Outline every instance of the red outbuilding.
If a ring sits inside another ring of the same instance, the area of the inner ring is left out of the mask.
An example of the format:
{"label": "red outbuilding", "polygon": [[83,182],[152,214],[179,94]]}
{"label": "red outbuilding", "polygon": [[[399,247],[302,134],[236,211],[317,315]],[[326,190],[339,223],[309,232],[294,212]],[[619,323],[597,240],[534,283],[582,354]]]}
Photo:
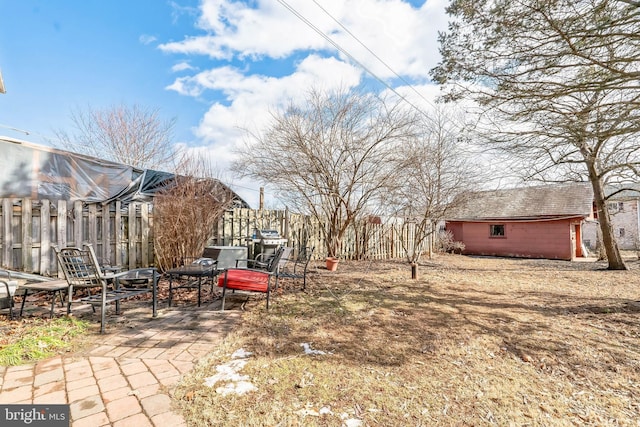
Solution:
{"label": "red outbuilding", "polygon": [[464,243],[465,248],[462,254],[571,260],[575,258],[584,256],[582,242],[582,224],[584,220],[593,217],[593,193],[589,183],[571,183],[567,184],[540,186],[477,192],[468,194],[457,204],[446,222],[446,229],[452,233],[454,240]]}

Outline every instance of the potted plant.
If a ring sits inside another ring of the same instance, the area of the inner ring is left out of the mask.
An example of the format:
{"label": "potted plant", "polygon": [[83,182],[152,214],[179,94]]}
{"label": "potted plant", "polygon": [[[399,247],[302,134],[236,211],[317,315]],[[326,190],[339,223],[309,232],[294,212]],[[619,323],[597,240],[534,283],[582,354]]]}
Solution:
{"label": "potted plant", "polygon": [[327,256],[326,261],[326,266],[327,270],[332,271],[336,271],[338,264],[339,260],[340,259],[334,256]]}
{"label": "potted plant", "polygon": [[340,245],[340,239],[335,231],[330,229],[326,234],[328,237],[326,241],[327,256],[326,259],[326,266],[327,270],[332,271],[336,271],[339,262],[338,253]]}

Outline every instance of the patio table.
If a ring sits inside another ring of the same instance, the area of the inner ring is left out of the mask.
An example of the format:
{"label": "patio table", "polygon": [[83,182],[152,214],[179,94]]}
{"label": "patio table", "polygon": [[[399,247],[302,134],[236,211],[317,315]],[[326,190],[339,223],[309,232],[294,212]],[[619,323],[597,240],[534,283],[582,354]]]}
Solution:
{"label": "patio table", "polygon": [[[219,273],[215,261],[212,265],[190,264],[168,270],[166,273],[169,279],[169,291],[168,306],[171,307],[172,301],[172,292],[176,289],[198,289],[198,295],[197,299],[199,308],[201,305],[201,292],[203,280],[208,280],[211,288],[211,292],[213,292],[214,280]],[[181,285],[174,285],[173,280],[186,279],[185,283]]]}

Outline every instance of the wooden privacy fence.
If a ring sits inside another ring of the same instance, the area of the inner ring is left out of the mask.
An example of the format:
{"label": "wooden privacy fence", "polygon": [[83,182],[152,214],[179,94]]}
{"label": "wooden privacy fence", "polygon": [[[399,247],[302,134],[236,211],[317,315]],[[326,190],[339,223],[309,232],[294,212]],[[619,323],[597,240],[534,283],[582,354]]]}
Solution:
{"label": "wooden privacy fence", "polygon": [[[127,269],[154,266],[153,215],[151,203],[131,203],[125,206],[119,201],[106,204],[60,201],[0,198],[0,222],[1,266],[9,269],[52,276],[57,275],[58,267],[53,246],[81,246],[86,243],[92,244],[101,262]],[[326,252],[320,224],[308,216],[283,210],[268,210],[234,209],[225,212],[218,224],[217,230],[209,241],[209,245],[236,246],[245,246],[249,244],[255,229],[275,229],[287,240],[290,247],[315,246],[314,259],[324,259]],[[383,224],[365,220],[351,226],[342,242],[339,255],[344,259],[385,259],[404,258],[407,245],[412,246],[413,224]],[[421,252],[428,252],[431,242],[427,241],[418,248]]]}
{"label": "wooden privacy fence", "polygon": [[[255,229],[273,229],[278,231],[281,236],[288,239],[288,245],[297,247],[306,246],[315,246],[314,259],[323,259],[326,255],[325,243],[321,230],[321,224],[309,216],[290,212],[286,210],[267,210],[236,209],[225,212],[219,223],[216,235],[211,239],[211,244],[226,246],[247,246],[248,237],[252,236]],[[406,256],[405,248],[413,248],[416,225],[411,223],[387,224],[378,223],[367,219],[355,224],[347,230],[339,252],[340,256],[345,259],[389,259],[402,258]],[[431,239],[427,239],[424,243],[417,245],[417,250],[425,253],[429,251],[432,244]]]}
{"label": "wooden privacy fence", "polygon": [[5,268],[52,276],[57,275],[58,267],[53,246],[80,246],[86,243],[92,244],[102,263],[128,268],[148,267],[154,264],[151,205],[147,203],[132,203],[125,207],[118,201],[107,204],[87,204],[80,201],[16,199],[1,199],[0,214],[1,265]]}

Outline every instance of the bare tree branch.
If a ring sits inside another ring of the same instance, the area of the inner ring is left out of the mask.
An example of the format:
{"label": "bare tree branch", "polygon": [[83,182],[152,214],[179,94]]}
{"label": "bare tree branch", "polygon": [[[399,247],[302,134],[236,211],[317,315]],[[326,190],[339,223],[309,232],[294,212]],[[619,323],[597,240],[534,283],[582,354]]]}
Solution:
{"label": "bare tree branch", "polygon": [[[480,180],[480,170],[474,163],[475,153],[470,152],[466,146],[470,143],[462,132],[461,119],[452,110],[441,107],[421,121],[418,133],[400,147],[394,185],[385,196],[384,205],[389,207],[386,212],[402,220],[406,229],[401,240],[408,261],[412,263],[418,262],[425,243],[435,230],[437,222],[444,219],[449,211],[458,203],[462,202],[464,194],[477,187]],[[411,228],[415,229],[411,235],[407,234]]]}
{"label": "bare tree branch", "polygon": [[63,147],[69,150],[145,169],[166,169],[167,165],[171,165],[176,155],[173,143],[173,129],[175,125],[175,119],[167,120],[162,120],[158,109],[144,108],[136,105],[130,106],[119,105],[101,109],[94,109],[89,106],[86,110],[76,109],[71,112],[71,118],[75,126],[75,132],[70,134],[63,130],[56,130],[56,135]]}
{"label": "bare tree branch", "polygon": [[606,207],[604,185],[638,177],[640,118],[640,11],[635,0],[552,0],[540,2],[452,0],[448,10],[452,18],[447,32],[440,37],[442,61],[432,72],[433,77],[447,88],[445,99],[472,98],[480,105],[486,115],[501,125],[486,130],[487,140],[499,146],[519,160],[522,166],[528,160],[527,176],[546,181],[589,180],[593,188],[610,269],[626,269],[617,246]]}
{"label": "bare tree branch", "polygon": [[626,0],[617,0],[624,3],[626,3],[633,6],[638,7],[640,8],[640,1]]}
{"label": "bare tree branch", "polygon": [[326,250],[328,256],[339,255],[342,239],[349,226],[372,207],[372,203],[384,192],[394,174],[393,163],[398,154],[396,148],[413,135],[416,119],[415,115],[397,104],[389,104],[385,100],[358,91],[341,90],[333,92],[323,92],[311,89],[303,105],[290,104],[286,109],[273,114],[270,126],[241,149],[239,159],[233,167],[237,173],[275,185],[280,190],[281,196],[289,206],[311,214],[325,225],[322,231],[327,245]]}

